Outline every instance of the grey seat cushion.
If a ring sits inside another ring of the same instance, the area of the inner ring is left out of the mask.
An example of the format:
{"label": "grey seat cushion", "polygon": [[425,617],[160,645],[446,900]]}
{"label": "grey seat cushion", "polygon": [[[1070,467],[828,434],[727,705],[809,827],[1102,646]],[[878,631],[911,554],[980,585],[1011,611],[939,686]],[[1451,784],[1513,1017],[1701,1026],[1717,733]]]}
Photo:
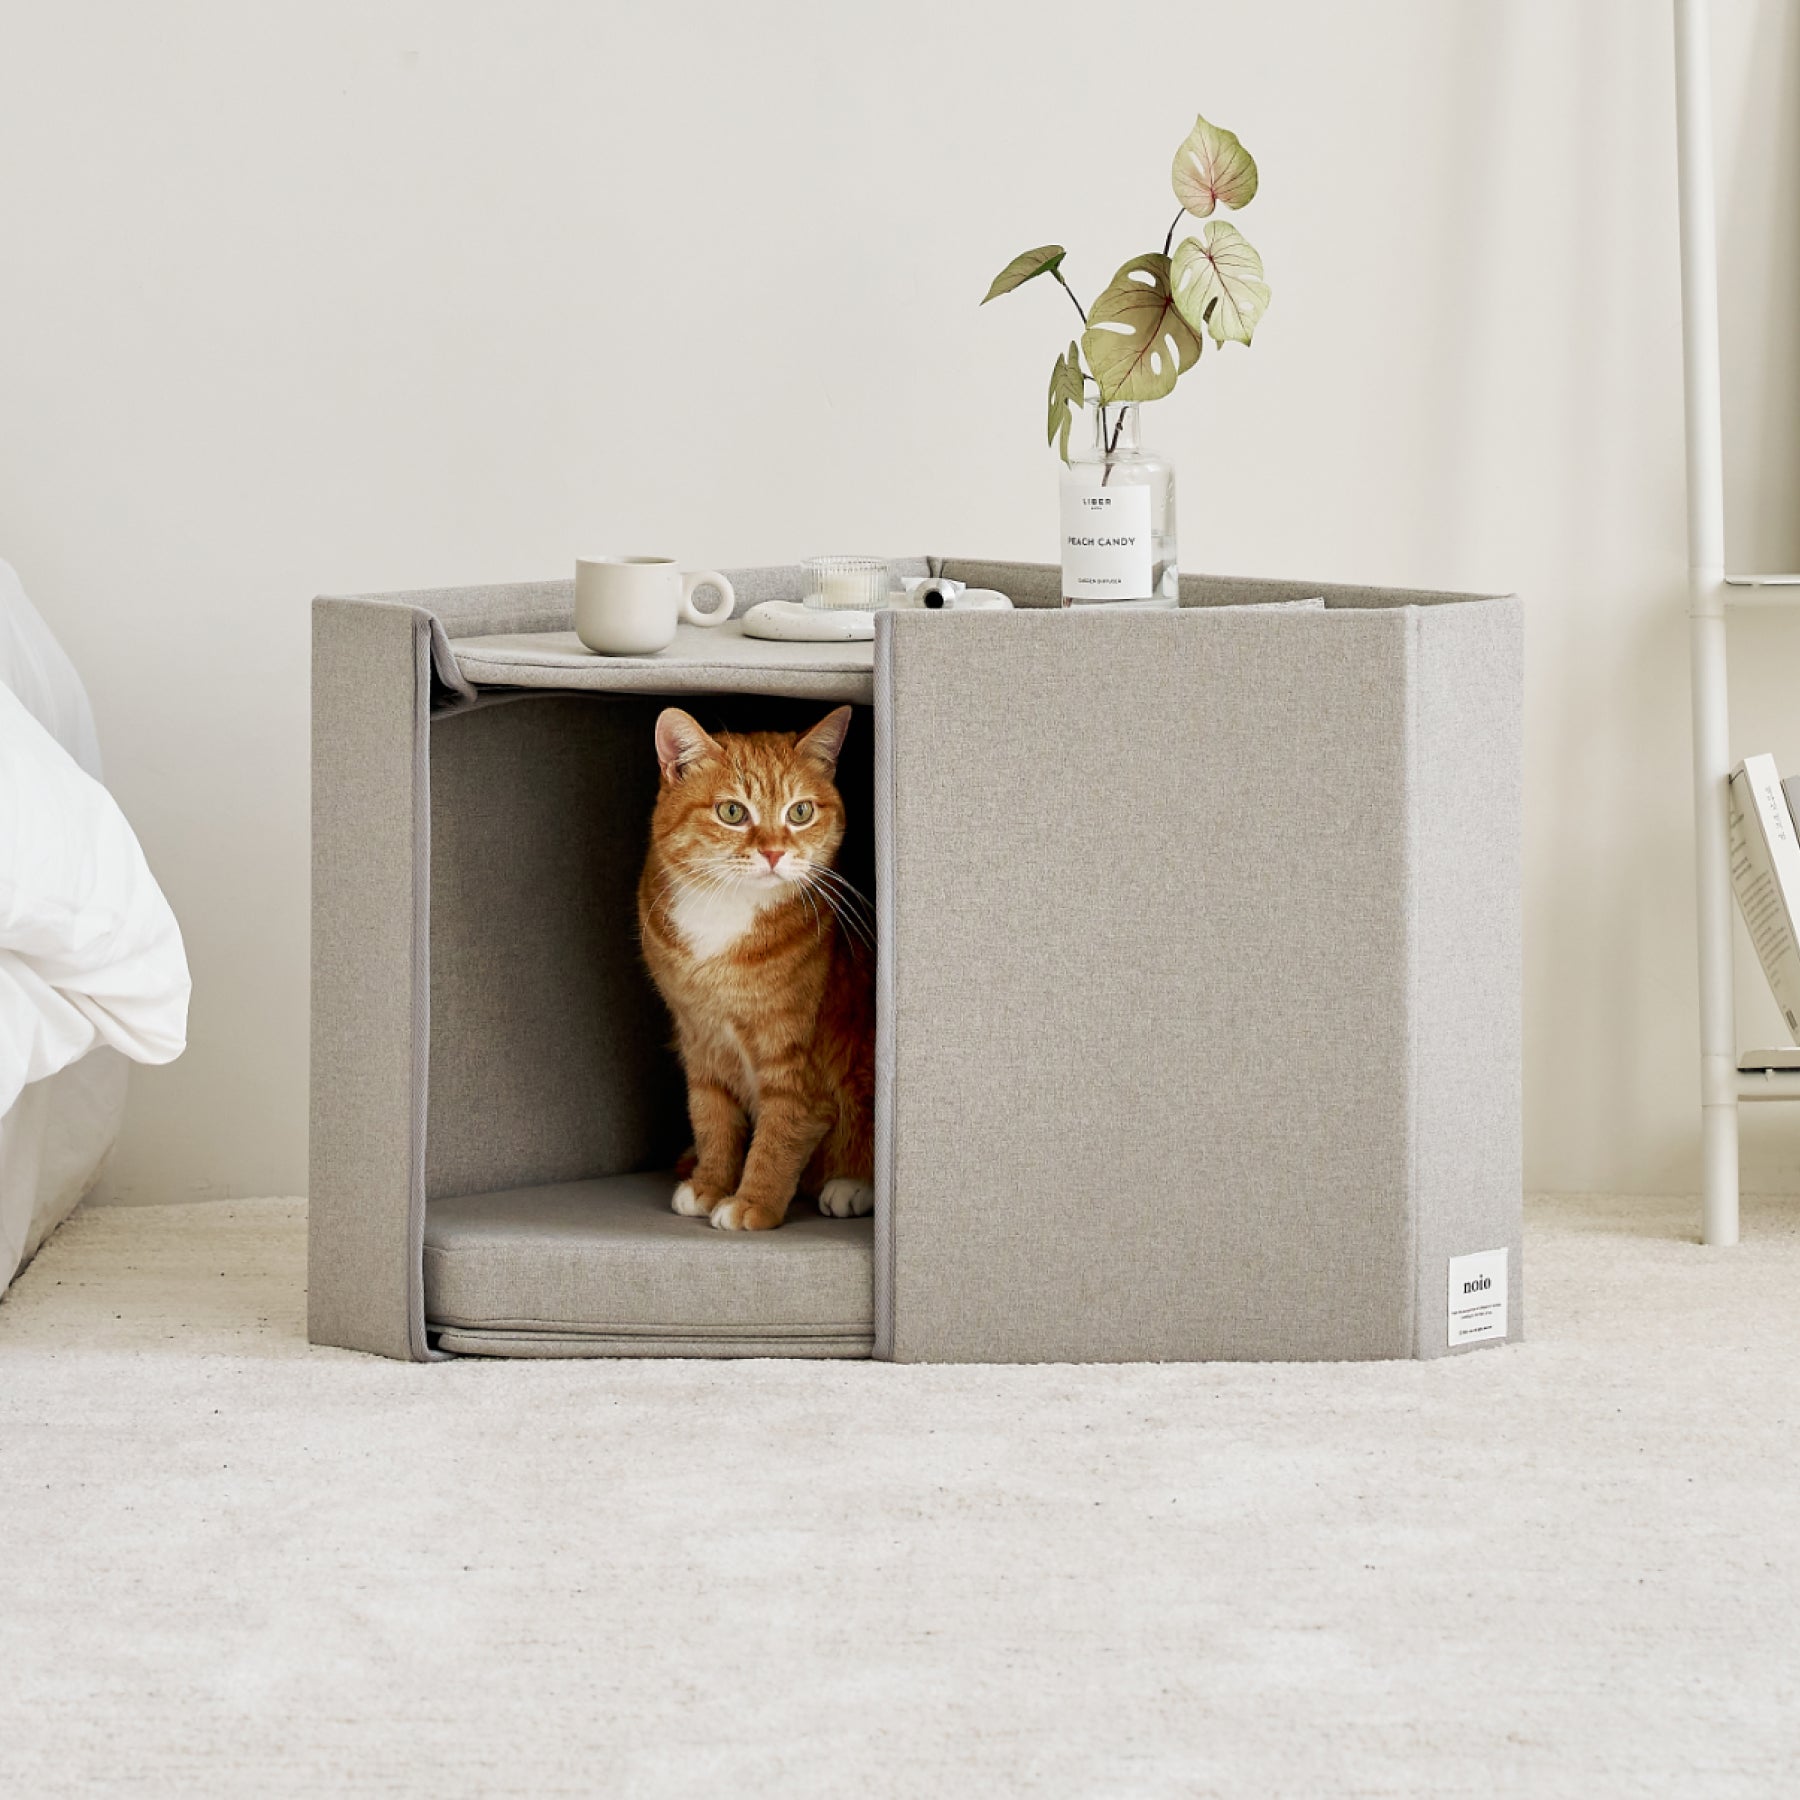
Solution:
{"label": "grey seat cushion", "polygon": [[869,1355],[873,1339],[872,1221],[826,1219],[800,1200],[781,1229],[765,1233],[725,1233],[669,1210],[672,1174],[643,1173],[430,1201],[425,1228],[424,1273],[426,1321],[444,1349],[469,1353],[560,1355]]}

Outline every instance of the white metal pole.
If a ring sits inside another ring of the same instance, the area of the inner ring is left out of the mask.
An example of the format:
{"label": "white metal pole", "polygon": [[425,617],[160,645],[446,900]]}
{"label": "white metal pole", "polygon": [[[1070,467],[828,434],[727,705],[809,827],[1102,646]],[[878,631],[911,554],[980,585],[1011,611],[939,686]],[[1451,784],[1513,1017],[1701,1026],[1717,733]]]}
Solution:
{"label": "white metal pole", "polygon": [[1693,747],[1695,790],[1700,999],[1703,1202],[1703,1241],[1712,1246],[1738,1242],[1738,1120],[1727,799],[1729,772],[1725,601],[1723,468],[1708,7],[1705,0],[1674,0],[1676,84],[1683,320]]}

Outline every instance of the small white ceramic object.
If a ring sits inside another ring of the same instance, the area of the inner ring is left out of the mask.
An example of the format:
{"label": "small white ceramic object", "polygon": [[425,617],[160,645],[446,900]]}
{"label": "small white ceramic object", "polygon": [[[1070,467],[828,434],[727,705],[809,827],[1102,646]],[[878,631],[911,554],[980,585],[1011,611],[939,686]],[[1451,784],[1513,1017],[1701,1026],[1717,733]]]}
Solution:
{"label": "small white ceramic object", "polygon": [[[673,641],[679,621],[710,628],[730,619],[736,599],[730,581],[715,571],[681,572],[672,558],[655,556],[581,558],[577,560],[575,584],[575,630],[583,645],[596,653],[614,655],[646,655],[662,650]],[[722,598],[712,611],[703,611],[694,605],[693,594],[702,587],[716,588]]]}
{"label": "small white ceramic object", "polygon": [[905,577],[902,582],[904,593],[890,602],[892,606],[928,610],[1012,610],[1010,598],[995,590],[971,588],[957,579],[939,577]]}
{"label": "small white ceramic object", "polygon": [[797,601],[766,601],[748,609],[740,622],[745,636],[782,641],[830,642],[869,640],[874,636],[874,613],[868,610],[813,607]]}

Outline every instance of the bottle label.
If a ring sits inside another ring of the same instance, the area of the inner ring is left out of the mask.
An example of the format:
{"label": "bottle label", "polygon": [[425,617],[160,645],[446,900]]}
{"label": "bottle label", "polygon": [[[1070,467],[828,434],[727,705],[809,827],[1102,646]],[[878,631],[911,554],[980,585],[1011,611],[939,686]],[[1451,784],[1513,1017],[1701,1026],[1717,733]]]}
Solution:
{"label": "bottle label", "polygon": [[1061,494],[1063,597],[1070,600],[1146,600],[1152,598],[1151,494],[1148,486],[1137,483],[1113,487],[1068,487]]}

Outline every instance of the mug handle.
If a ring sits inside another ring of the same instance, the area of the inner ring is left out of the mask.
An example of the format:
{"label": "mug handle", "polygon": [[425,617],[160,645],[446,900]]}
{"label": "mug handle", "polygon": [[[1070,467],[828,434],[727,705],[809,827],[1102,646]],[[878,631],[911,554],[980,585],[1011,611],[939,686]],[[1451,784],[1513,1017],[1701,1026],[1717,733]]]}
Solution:
{"label": "mug handle", "polygon": [[[731,582],[717,571],[700,571],[683,574],[680,616],[688,622],[703,627],[716,626],[730,619],[735,605],[735,594]],[[701,587],[715,587],[722,597],[717,607],[709,612],[703,612],[694,605],[693,596]]]}

